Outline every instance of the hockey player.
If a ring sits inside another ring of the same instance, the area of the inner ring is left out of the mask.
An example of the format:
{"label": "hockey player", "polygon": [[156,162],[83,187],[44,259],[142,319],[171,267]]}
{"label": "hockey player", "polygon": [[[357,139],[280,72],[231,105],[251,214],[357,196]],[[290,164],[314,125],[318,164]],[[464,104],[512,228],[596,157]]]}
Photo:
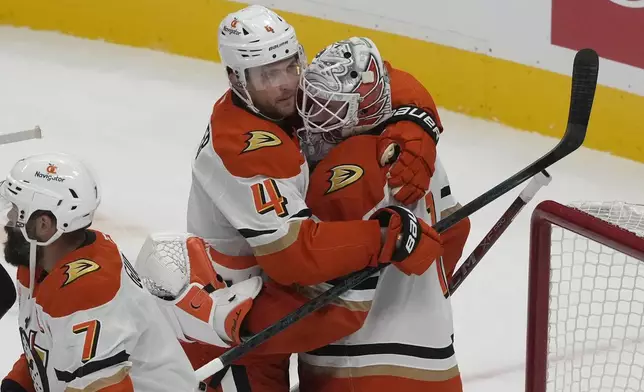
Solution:
{"label": "hockey player", "polygon": [[[382,227],[379,220],[361,220],[319,223],[312,219],[310,210],[304,201],[308,185],[309,168],[300,150],[292,125],[296,117],[295,96],[305,58],[292,27],[276,14],[262,6],[250,6],[226,17],[219,27],[219,49],[222,61],[226,67],[231,87],[215,104],[208,127],[194,160],[187,218],[189,231],[207,240],[217,251],[230,256],[255,256],[256,265],[249,265],[241,271],[239,276],[244,279],[262,269],[274,281],[286,285],[297,283],[303,285],[317,284],[368,267],[391,261],[393,253],[405,251],[398,238],[410,236],[410,217],[393,210],[382,212],[391,215],[390,224]],[[420,247],[397,259],[395,266],[413,274],[422,274],[441,250],[440,243],[431,228],[417,232]],[[403,138],[408,135],[418,144],[434,143],[431,135],[420,129],[416,131],[390,137]],[[384,102],[380,109],[372,108],[370,122],[384,119],[390,112],[390,102]],[[433,163],[432,154],[426,154]]]}
{"label": "hockey player", "polygon": [[62,154],[43,154],[22,159],[15,164],[4,182],[0,183],[0,217],[8,237],[4,249],[5,260],[18,268],[19,330],[24,352],[0,386],[1,392],[42,391],[187,391],[194,390],[197,381],[191,366],[153,297],[144,288],[137,274],[108,235],[89,229],[100,200],[100,191],[92,175],[82,163],[70,156]]}
{"label": "hockey player", "polygon": [[[285,285],[297,284],[297,290],[310,296],[327,286],[324,282],[379,263],[393,261],[395,267],[409,274],[422,274],[443,251],[438,235],[423,222],[423,230],[412,230],[416,217],[392,209],[379,211],[389,219],[379,219],[316,223],[304,200],[308,186],[309,170],[292,127],[299,122],[295,108],[295,95],[305,58],[292,27],[276,14],[261,6],[250,6],[225,18],[219,28],[219,48],[222,62],[226,67],[231,87],[214,106],[210,121],[193,163],[193,177],[188,206],[188,231],[203,238],[224,256],[234,256],[225,269],[216,269],[229,284],[241,282],[263,270],[274,282]],[[433,167],[435,135],[412,123],[405,132],[398,131],[384,135],[382,139],[407,148],[406,139],[415,146],[418,157],[399,161],[398,172],[392,171],[390,182],[397,182],[395,196],[410,202],[424,194],[417,189],[429,186],[429,169]],[[279,373],[289,361],[280,356],[273,363],[262,358],[262,365],[274,368],[273,375],[284,383],[286,373]],[[387,100],[378,110],[372,110],[369,122],[374,125],[391,114],[391,102]],[[418,246],[407,251],[404,245],[411,236]],[[232,367],[225,377],[245,372]],[[373,287],[369,286],[363,296],[373,295]],[[205,347],[192,344],[196,352]],[[410,152],[404,148],[401,157]],[[212,359],[205,354],[204,361]]]}
{"label": "hockey player", "polygon": [[[460,257],[469,232],[469,222],[467,218],[442,235],[444,254],[421,276],[406,275],[397,269],[388,268],[381,274],[371,308],[363,327],[357,332],[330,345],[299,356],[300,389],[308,392],[377,391],[424,392],[431,391],[452,392],[461,391],[462,387],[454,351],[452,319],[446,265],[453,269]],[[302,132],[305,150],[313,153],[312,160],[321,159],[312,174],[306,201],[316,217],[324,221],[347,221],[369,218],[373,213],[394,203],[387,180],[392,162],[397,162],[398,147],[393,143],[383,149],[380,137],[366,135],[353,136],[368,131],[368,127],[359,128],[353,127],[378,99],[389,90],[389,71],[393,71],[391,76],[392,90],[397,72],[383,62],[374,43],[366,38],[353,37],[333,44],[318,54],[304,72],[298,106],[306,128]],[[453,212],[459,206],[451,193],[446,173],[438,159],[429,192],[418,202],[411,206],[413,213],[428,222],[434,223]],[[397,127],[400,121],[415,121],[409,116],[416,116],[423,122],[422,110],[400,109],[381,125]]]}

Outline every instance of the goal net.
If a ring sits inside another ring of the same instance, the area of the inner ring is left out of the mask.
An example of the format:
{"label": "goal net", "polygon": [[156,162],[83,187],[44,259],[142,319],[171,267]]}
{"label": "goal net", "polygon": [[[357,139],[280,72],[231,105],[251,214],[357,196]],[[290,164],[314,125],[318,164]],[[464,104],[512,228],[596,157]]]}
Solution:
{"label": "goal net", "polygon": [[586,202],[565,206],[552,201],[545,201],[538,205],[533,213],[531,227],[526,381],[526,392],[595,392],[644,391],[644,206],[617,202]]}

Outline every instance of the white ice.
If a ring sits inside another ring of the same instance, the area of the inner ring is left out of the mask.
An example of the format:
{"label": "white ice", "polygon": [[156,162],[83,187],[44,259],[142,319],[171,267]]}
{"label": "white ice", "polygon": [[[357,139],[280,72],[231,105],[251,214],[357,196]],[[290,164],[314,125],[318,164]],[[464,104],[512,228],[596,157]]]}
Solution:
{"label": "white ice", "polygon": [[[134,259],[145,235],[152,231],[183,230],[190,177],[190,164],[205,129],[212,105],[227,87],[224,72],[219,64],[150,51],[79,39],[56,34],[2,27],[0,31],[0,134],[41,126],[44,139],[0,146],[0,178],[21,157],[39,152],[60,151],[75,154],[88,161],[97,173],[104,191],[95,227],[112,234],[129,258]],[[538,200],[551,199],[564,203],[576,200],[623,200],[641,203],[643,196],[644,165],[583,148],[550,169],[553,181],[520,216],[453,297],[455,320],[455,342],[466,391],[522,391],[524,381],[529,215]],[[537,158],[554,145],[558,140],[531,133],[521,132],[493,123],[442,110],[441,114],[446,130],[440,144],[440,153],[450,175],[453,192],[464,204]],[[21,351],[17,330],[15,306],[0,322],[0,377],[7,373]],[[471,236],[464,254],[469,253],[518,194],[518,189],[473,215]]]}

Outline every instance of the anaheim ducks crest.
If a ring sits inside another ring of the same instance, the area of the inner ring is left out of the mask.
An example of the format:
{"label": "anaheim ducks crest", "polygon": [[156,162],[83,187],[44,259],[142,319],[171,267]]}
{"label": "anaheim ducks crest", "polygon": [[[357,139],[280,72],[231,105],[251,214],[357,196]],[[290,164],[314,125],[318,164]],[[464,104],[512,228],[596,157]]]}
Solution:
{"label": "anaheim ducks crest", "polygon": [[333,167],[328,171],[332,174],[328,180],[330,185],[325,194],[329,194],[344,188],[358,181],[364,175],[364,170],[360,166],[351,164],[344,164]]}
{"label": "anaheim ducks crest", "polygon": [[242,153],[247,152],[254,151],[262,148],[278,146],[282,144],[282,140],[274,134],[267,131],[257,130],[248,132],[247,135],[250,136],[246,143],[246,147],[242,151]]}
{"label": "anaheim ducks crest", "polygon": [[67,278],[66,279],[62,286],[63,287],[75,281],[81,277],[96,271],[100,269],[99,265],[93,261],[85,259],[80,259],[63,265],[66,269],[64,272]]}

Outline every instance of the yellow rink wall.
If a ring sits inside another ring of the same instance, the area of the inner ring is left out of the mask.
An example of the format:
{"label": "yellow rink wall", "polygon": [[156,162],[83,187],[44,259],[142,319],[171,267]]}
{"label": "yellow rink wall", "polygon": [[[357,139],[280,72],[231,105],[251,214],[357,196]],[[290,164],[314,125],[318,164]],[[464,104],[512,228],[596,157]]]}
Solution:
{"label": "yellow rink wall", "polygon": [[[498,121],[510,126],[553,136],[561,136],[565,127],[570,91],[570,77],[512,62],[415,39],[277,10],[294,26],[303,45],[310,56],[331,42],[354,35],[367,35],[376,42],[383,56],[395,66],[412,73],[429,89],[439,106],[474,116]],[[202,59],[219,61],[217,50],[217,26],[225,15],[247,5],[224,0],[0,0],[0,24],[28,27],[40,30],[53,30],[76,36],[139,47],[143,47]],[[638,161],[644,162],[644,122],[640,113],[644,108],[644,97],[599,85],[592,116],[586,146]]]}

